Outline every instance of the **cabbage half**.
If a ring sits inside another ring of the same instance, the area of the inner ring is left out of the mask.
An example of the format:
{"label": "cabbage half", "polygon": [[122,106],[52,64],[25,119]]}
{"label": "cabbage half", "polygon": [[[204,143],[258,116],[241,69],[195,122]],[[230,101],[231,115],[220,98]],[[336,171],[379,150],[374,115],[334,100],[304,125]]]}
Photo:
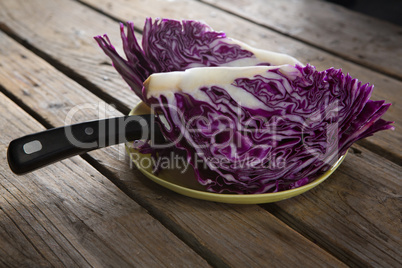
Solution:
{"label": "cabbage half", "polygon": [[193,167],[198,181],[210,191],[248,194],[274,192],[299,187],[308,183],[327,170],[354,142],[378,131],[393,128],[390,123],[380,118],[391,105],[383,102],[369,100],[373,87],[332,68],[321,72],[310,65],[305,66],[290,56],[256,49],[213,31],[207,25],[194,21],[158,20],[154,23],[148,18],[144,30],[141,49],[135,38],[133,24],[129,23],[127,37],[121,28],[124,49],[127,59],[119,56],[106,36],[95,38],[101,47],[111,58],[117,70],[138,96],[156,112],[163,133],[175,148],[185,151],[188,160]]}
{"label": "cabbage half", "polygon": [[116,69],[140,99],[144,100],[142,93],[143,83],[151,74],[163,72],[180,71],[196,67],[229,66],[248,66],[263,65],[302,64],[297,60],[289,55],[254,48],[234,39],[228,38],[223,32],[215,32],[207,25],[198,21],[188,20],[180,21],[165,19],[153,21],[149,17],[145,22],[141,49],[134,34],[134,25],[131,21],[127,23],[127,36],[124,31],[124,25],[120,23],[121,38],[126,59],[122,58],[117,52],[111,43],[107,35],[94,37],[103,50],[111,59]]}

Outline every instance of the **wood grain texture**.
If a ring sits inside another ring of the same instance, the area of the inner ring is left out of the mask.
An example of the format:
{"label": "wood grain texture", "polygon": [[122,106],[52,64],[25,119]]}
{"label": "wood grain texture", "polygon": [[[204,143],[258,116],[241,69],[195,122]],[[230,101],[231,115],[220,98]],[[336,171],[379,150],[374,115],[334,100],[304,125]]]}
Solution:
{"label": "wood grain texture", "polygon": [[263,0],[252,1],[240,0],[201,0],[203,1],[247,19],[322,49],[336,55],[398,78],[402,80],[402,75],[400,71],[402,67],[402,34],[401,27],[372,17],[355,12],[334,4],[318,0],[296,0],[286,1],[276,0],[267,2]]}
{"label": "wood grain texture", "polygon": [[345,262],[354,266],[397,267],[402,261],[402,255],[400,248],[402,241],[402,233],[400,225],[402,206],[402,168],[394,163],[381,159],[370,151],[355,145],[349,152],[347,157],[335,174],[320,186],[306,194],[296,198],[276,203],[275,205],[266,205],[267,209],[301,232],[308,236]]}
{"label": "wood grain texture", "polygon": [[114,39],[120,38],[119,31],[119,24],[106,17],[101,15],[74,1],[40,1],[35,0],[30,2],[22,1],[1,1],[0,6],[0,28],[8,32],[33,49],[37,53],[48,58],[52,64],[72,76],[76,80],[83,83],[90,89],[96,90],[98,94],[110,102],[114,103],[129,113],[127,107],[133,107],[139,100],[113,68],[108,58],[102,52],[93,38],[96,35],[101,35],[108,31]]}
{"label": "wood grain texture", "polygon": [[[204,21],[216,30],[225,32],[230,37],[238,39],[257,47],[289,54],[304,62],[316,66],[318,70],[323,70],[331,67],[342,68],[345,73],[350,73],[352,77],[357,78],[364,83],[370,83],[376,85],[372,98],[378,100],[383,99],[393,104],[385,116],[386,120],[395,121],[396,131],[381,132],[366,139],[362,144],[402,166],[402,151],[394,144],[401,144],[402,136],[402,124],[399,118],[402,113],[402,96],[401,92],[402,82],[357,65],[346,60],[277,33],[264,27],[218,10],[210,6],[194,1],[175,1],[173,6],[170,1],[150,0],[147,5],[140,5],[138,1],[115,1],[111,2],[107,0],[82,0],[82,1],[115,17],[122,21],[132,20],[138,29],[142,29],[146,17],[164,17],[176,19],[192,19]],[[113,43],[117,45],[120,40],[111,38]],[[119,31],[115,28],[114,32]]]}
{"label": "wood grain texture", "polygon": [[[275,217],[258,206],[232,206],[190,199],[173,193],[155,185],[147,180],[136,170],[131,169],[124,154],[122,158],[118,147],[114,146],[109,148],[95,151],[89,153],[90,158],[95,160],[94,165],[122,188],[125,192],[148,210],[159,220],[210,262],[217,266],[227,266],[240,267],[246,265],[260,266],[271,265],[296,266],[302,262],[307,263],[311,266],[327,266],[340,267],[345,266],[341,262],[284,224]],[[55,106],[49,107],[46,103],[57,102],[58,98],[57,94],[53,94],[54,85],[62,92],[66,92],[66,101],[80,104],[84,101],[92,103],[100,102],[98,98],[74,82],[70,81],[51,66],[3,35],[0,39],[1,45],[12,48],[0,56],[10,59],[0,69],[6,76],[0,79],[0,83],[4,83],[5,90],[15,98],[29,107],[34,107],[39,116],[43,116],[52,125],[59,125],[63,123],[68,110],[61,106]],[[35,67],[41,70],[22,84],[19,78],[22,73],[30,74]],[[36,81],[45,81],[51,77],[60,84],[35,86]],[[25,58],[18,61],[10,60],[23,51]],[[81,120],[88,119],[93,119],[93,113],[82,114]],[[27,95],[18,89],[22,86],[31,93]],[[124,250],[122,254],[130,254]],[[46,95],[46,99],[39,96]],[[292,252],[290,257],[288,251]],[[309,251],[304,250],[309,247]]]}
{"label": "wood grain texture", "polygon": [[[263,206],[268,210],[295,229],[352,267],[361,266],[395,267],[400,263],[402,256],[398,249],[402,239],[402,234],[399,227],[401,215],[401,186],[402,168],[359,146],[355,145],[340,168],[325,182],[316,188],[300,196],[271,205]],[[210,203],[186,198],[182,201],[172,202],[172,198],[168,191],[150,182],[137,171],[125,172],[123,167],[115,163],[113,171],[118,180],[118,184],[137,200],[146,200],[150,203],[144,204],[152,213],[159,214],[158,210],[169,211],[170,216],[166,224],[175,228],[178,222],[184,221],[183,214],[191,219],[195,215],[185,213],[195,207],[201,206],[208,213],[217,217],[223,217],[225,222],[229,222],[220,210],[213,214],[214,208],[210,207]],[[242,206],[226,205],[227,210],[243,209]],[[259,221],[262,226],[272,229],[254,216],[249,221]],[[151,193],[141,190],[144,186],[153,189]],[[248,218],[249,208],[245,208],[243,218]],[[225,237],[229,235],[222,230],[218,229]],[[197,232],[210,232],[212,231],[208,229]],[[193,232],[188,226],[186,232]],[[133,177],[140,178],[139,183]],[[174,208],[180,208],[178,213]],[[202,226],[211,223],[205,222]],[[177,199],[183,200],[182,196]],[[214,243],[209,240],[210,245]]]}
{"label": "wood grain texture", "polygon": [[[0,125],[4,126],[0,138],[0,238],[0,257],[5,267],[38,266],[68,267],[111,266],[125,267],[134,266],[154,266],[162,263],[168,266],[185,266],[194,265],[207,267],[209,265],[186,245],[152,217],[140,206],[122,192],[100,173],[78,156],[23,176],[14,175],[7,166],[6,151],[7,145],[13,138],[44,129],[27,114],[2,94],[0,94]],[[167,241],[170,246],[165,248]]]}
{"label": "wood grain texture", "polygon": [[[326,262],[330,265],[336,266],[341,264],[306,241],[292,230],[281,224],[267,212],[256,206],[237,206],[216,204],[191,199],[174,194],[146,180],[138,171],[129,169],[126,163],[106,150],[99,150],[91,153],[93,164],[123,189],[131,197],[139,202],[179,236],[216,263],[241,266],[253,256],[253,262],[261,264],[276,260],[276,254],[283,254],[283,249],[293,245],[296,256],[289,260],[289,265],[304,263],[308,259],[314,267]],[[400,233],[395,233],[395,216],[398,212],[398,203],[394,206],[395,195],[392,190],[399,185],[393,182],[396,176],[400,176],[400,168],[371,153],[368,158],[364,152],[364,161],[352,161],[351,167],[361,173],[344,176],[341,171],[330,177],[331,187],[325,185],[297,198],[281,202],[275,207],[267,207],[295,228],[315,240],[321,246],[351,265],[378,264],[381,258],[384,265],[397,263],[401,256],[391,257],[388,252],[394,253],[394,249],[400,238]],[[15,71],[25,72],[23,68],[28,63],[12,65],[13,61],[9,60],[12,71],[8,71],[6,78],[8,92],[30,107],[38,107],[38,114],[53,125],[63,124],[66,113],[56,105],[52,106],[53,112],[43,99],[29,98],[19,89],[21,73]],[[262,44],[270,40],[274,43],[281,37],[255,25],[215,10],[209,18],[215,23],[226,22],[212,26],[220,31],[230,27],[231,36],[249,36],[253,42]],[[198,4],[190,5],[178,0],[173,7],[164,5],[162,1],[152,7],[162,14],[175,14],[181,16],[196,14],[203,15],[205,5]],[[357,66],[357,72],[372,78],[390,86],[385,93],[398,99],[398,83],[394,80]],[[302,55],[304,51],[311,52],[304,55],[314,57],[317,51],[285,37],[277,47],[281,49],[297,51],[298,55]],[[394,174],[390,184],[386,183],[384,190],[376,190],[379,181],[383,180],[382,169],[387,169],[386,174]],[[365,214],[360,210],[369,211],[367,204],[372,204],[376,211],[386,211],[386,213]],[[305,249],[312,247],[311,255],[323,256],[312,261],[309,257],[303,256]],[[142,4],[142,14],[130,15],[142,23],[146,8]],[[376,199],[390,201],[384,209],[373,201]],[[106,11],[116,11],[118,2],[108,3]],[[374,232],[382,221],[387,223],[384,232]],[[327,59],[353,66],[354,65],[329,55]],[[118,13],[133,12],[128,1],[125,9],[120,9]],[[43,85],[38,90],[45,89],[41,94],[47,97],[50,89]],[[26,79],[26,89],[35,88],[35,84]],[[239,229],[227,229],[223,227],[235,225]],[[275,246],[265,241],[280,241]],[[34,43],[35,37],[31,36],[28,41]],[[242,249],[240,251],[233,255],[233,249]],[[193,13],[185,13],[193,6]],[[355,177],[359,178],[358,184],[354,183]],[[76,92],[79,97],[87,94]],[[365,236],[373,236],[367,242]],[[342,166],[350,159],[358,159],[348,157]],[[363,152],[362,147],[353,147]],[[287,245],[286,238],[293,242]],[[349,195],[360,198],[349,199]],[[48,72],[47,66],[41,73]],[[175,8],[181,11],[182,15],[178,14]],[[222,220],[228,225],[222,227]],[[38,65],[39,59],[32,60]],[[53,102],[50,96],[46,101]],[[87,17],[92,18],[88,10]],[[367,164],[373,165],[367,170]],[[331,215],[331,211],[339,212]],[[252,247],[256,244],[262,247]],[[371,250],[377,250],[374,255]],[[282,44],[289,44],[286,48]],[[36,72],[35,77],[41,75]],[[396,238],[390,239],[393,234]],[[113,32],[119,31],[114,28]],[[343,217],[348,220],[342,221]]]}

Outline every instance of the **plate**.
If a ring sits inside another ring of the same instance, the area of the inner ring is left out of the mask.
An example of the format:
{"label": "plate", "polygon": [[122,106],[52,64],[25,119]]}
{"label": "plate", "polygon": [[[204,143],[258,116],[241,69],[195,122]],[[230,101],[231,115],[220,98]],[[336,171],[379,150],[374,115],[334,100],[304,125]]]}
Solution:
{"label": "plate", "polygon": [[[148,178],[160,185],[177,193],[194,198],[216,202],[239,204],[256,204],[276,202],[299,195],[315,187],[324,181],[336,170],[346,157],[346,154],[340,157],[334,165],[329,170],[312,182],[303,186],[297,188],[274,193],[256,194],[235,194],[215,193],[209,192],[201,185],[197,182],[193,171],[190,167],[182,170],[178,169],[164,169],[159,171],[158,175],[153,174],[152,169],[152,159],[150,155],[140,153],[135,149],[133,147],[133,143],[128,142],[126,145],[126,149],[131,159],[140,171]],[[146,104],[140,103],[130,113],[130,115],[150,114],[150,110]]]}

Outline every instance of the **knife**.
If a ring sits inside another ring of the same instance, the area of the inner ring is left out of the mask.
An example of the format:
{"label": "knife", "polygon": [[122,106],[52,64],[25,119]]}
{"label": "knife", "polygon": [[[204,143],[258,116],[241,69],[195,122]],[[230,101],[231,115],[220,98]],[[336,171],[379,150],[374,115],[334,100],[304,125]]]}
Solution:
{"label": "knife", "polygon": [[150,140],[154,143],[163,143],[165,140],[155,119],[154,115],[147,114],[145,115],[136,115],[119,117],[90,121],[51,129],[21,137],[10,142],[7,153],[8,162],[12,171],[17,174],[23,174],[69,157],[82,154],[92,150],[129,141],[140,140]]}

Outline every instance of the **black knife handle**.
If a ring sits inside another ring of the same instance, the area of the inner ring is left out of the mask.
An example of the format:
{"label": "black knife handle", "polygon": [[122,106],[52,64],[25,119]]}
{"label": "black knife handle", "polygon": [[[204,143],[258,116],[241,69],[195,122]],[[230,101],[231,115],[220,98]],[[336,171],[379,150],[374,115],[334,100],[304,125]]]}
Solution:
{"label": "black knife handle", "polygon": [[51,129],[19,138],[10,142],[7,153],[9,166],[14,173],[19,174],[23,174],[57,161],[76,155],[85,153],[91,150],[129,141],[141,139],[152,139],[154,135],[161,136],[159,129],[154,121],[154,115],[144,115],[128,116],[92,121]]}

